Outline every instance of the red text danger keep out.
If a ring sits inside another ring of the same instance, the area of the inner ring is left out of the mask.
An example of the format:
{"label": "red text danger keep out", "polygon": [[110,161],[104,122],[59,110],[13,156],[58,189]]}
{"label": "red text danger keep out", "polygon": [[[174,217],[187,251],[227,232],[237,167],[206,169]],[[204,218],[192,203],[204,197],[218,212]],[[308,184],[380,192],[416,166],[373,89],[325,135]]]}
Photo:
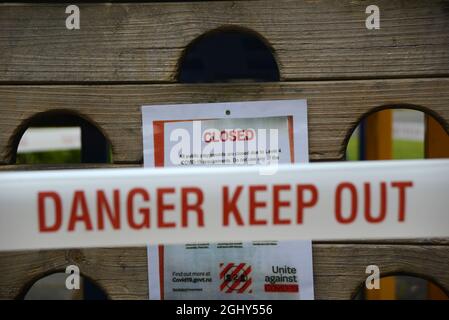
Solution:
{"label": "red text danger keep out", "polygon": [[[161,229],[194,227],[198,228],[207,227],[205,209],[209,210],[207,215],[219,214],[218,220],[223,227],[236,226],[295,225],[306,224],[307,218],[323,197],[331,197],[333,208],[329,209],[329,218],[340,224],[350,224],[360,219],[373,224],[382,223],[388,216],[398,222],[407,221],[407,193],[413,186],[413,181],[392,181],[373,184],[369,182],[361,183],[343,182],[336,184],[332,194],[321,192],[316,184],[287,184],[222,186],[218,194],[211,194],[212,190],[207,190],[197,187],[187,187],[157,188],[151,192],[142,186],[126,190],[117,188],[108,190],[100,189],[93,191],[75,190],[68,195],[54,190],[41,191],[37,193],[38,232],[51,232],[83,230],[88,231],[97,231],[126,228],[138,230],[156,228]],[[205,199],[209,195],[215,199],[213,208],[204,208]],[[395,211],[389,209],[389,202],[395,202]],[[375,205],[373,191],[377,196]]]}

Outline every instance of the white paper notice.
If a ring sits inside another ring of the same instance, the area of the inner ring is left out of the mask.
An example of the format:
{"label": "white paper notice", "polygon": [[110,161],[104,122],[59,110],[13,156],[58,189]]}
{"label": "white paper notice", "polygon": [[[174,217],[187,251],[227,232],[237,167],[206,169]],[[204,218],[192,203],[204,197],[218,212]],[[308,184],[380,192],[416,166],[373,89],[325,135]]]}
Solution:
{"label": "white paper notice", "polygon": [[[143,118],[144,166],[149,167],[204,166],[229,165],[268,165],[308,161],[307,105],[305,100],[271,101],[154,106],[142,107]],[[148,258],[150,299],[313,299],[313,282],[311,241],[305,240],[292,242],[196,244],[161,246],[148,246]]]}
{"label": "white paper notice", "polygon": [[[281,149],[279,163],[308,163],[308,148],[307,105],[306,100],[276,100],[274,101],[261,101],[222,103],[166,105],[142,106],[142,113],[144,160],[144,167],[158,167],[177,166],[187,163],[179,161],[179,154],[196,156],[190,165],[212,165],[218,162],[206,162],[211,153],[217,155],[219,149],[230,159],[235,158],[228,153],[237,153],[245,149],[260,155],[262,151],[266,152],[279,146]],[[248,165],[253,163],[239,163]],[[225,162],[225,164],[236,164]]]}
{"label": "white paper notice", "polygon": [[240,300],[263,299],[267,300],[282,299],[313,299],[314,295],[313,289],[312,250],[310,241],[269,241],[259,242],[230,243],[171,245],[149,248],[149,261],[158,261],[152,264],[152,268],[157,266],[158,272],[149,272],[150,292],[150,298],[174,300],[183,299],[236,299]]}

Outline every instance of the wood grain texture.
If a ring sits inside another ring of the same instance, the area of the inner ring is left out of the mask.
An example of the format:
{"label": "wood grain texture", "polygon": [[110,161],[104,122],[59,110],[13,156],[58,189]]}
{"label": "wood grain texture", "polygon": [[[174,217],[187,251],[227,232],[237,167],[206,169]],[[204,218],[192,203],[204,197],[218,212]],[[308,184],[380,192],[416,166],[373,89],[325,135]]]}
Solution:
{"label": "wood grain texture", "polygon": [[55,272],[64,272],[67,266],[73,264],[78,266],[82,275],[87,277],[106,292],[109,298],[128,299],[146,299],[148,295],[146,248],[127,248],[125,249],[100,249],[78,250],[62,250],[4,253],[0,253],[0,282],[3,286],[0,290],[0,299],[21,298],[35,281],[48,274]]}
{"label": "wood grain texture", "polygon": [[191,85],[172,84],[160,85],[111,85],[7,86],[0,86],[0,163],[6,164],[11,163],[15,152],[14,148],[22,131],[26,129],[25,120],[40,112],[55,110],[70,110],[91,121],[98,126],[111,142],[114,163],[142,163],[142,126],[140,109],[142,105],[180,103],[215,102],[304,98],[308,100],[309,152],[311,160],[327,160],[340,159],[344,157],[347,140],[361,117],[380,108],[389,106],[410,107],[425,111],[437,119],[449,132],[449,78],[438,78],[434,79],[405,79],[297,82],[254,84],[225,84]]}
{"label": "wood grain texture", "polygon": [[206,32],[219,28],[245,28],[259,34],[274,50],[283,80],[343,79],[353,78],[362,79],[401,77],[449,76],[449,2],[445,0],[380,0],[375,3],[380,7],[381,19],[380,30],[367,30],[365,26],[365,9],[370,3],[363,1],[340,1],[328,0],[306,1],[284,0],[264,0],[260,1],[210,1],[126,4],[80,4],[81,16],[81,30],[67,30],[65,26],[65,4],[0,4],[0,82],[81,82],[118,81],[175,82],[178,62],[185,48],[195,39]]}
{"label": "wood grain texture", "polygon": [[[104,290],[110,299],[148,299],[146,248],[140,248],[91,249],[0,253],[0,299],[8,299],[20,297],[37,280],[43,276],[52,272],[65,270],[66,266],[72,264],[79,266],[81,273],[91,279]],[[435,282],[448,292],[449,288],[449,274],[446,269],[449,264],[449,246],[384,245],[372,244],[313,244],[313,255],[315,295],[317,299],[351,299],[368,276],[365,271],[367,265],[374,264],[378,265],[382,275],[401,274],[405,273],[420,276]]]}

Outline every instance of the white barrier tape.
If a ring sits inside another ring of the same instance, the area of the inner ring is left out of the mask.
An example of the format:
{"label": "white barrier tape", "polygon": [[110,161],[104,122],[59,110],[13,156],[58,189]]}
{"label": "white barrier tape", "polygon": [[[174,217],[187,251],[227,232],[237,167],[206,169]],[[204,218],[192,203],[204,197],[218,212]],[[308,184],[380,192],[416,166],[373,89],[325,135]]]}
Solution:
{"label": "white barrier tape", "polygon": [[428,160],[424,161],[379,161],[373,162],[282,165],[274,176],[260,175],[258,167],[183,168],[157,169],[117,169],[17,172],[0,174],[0,250],[144,245],[150,243],[176,243],[197,242],[308,239],[320,240],[333,239],[353,239],[449,237],[449,160]]}

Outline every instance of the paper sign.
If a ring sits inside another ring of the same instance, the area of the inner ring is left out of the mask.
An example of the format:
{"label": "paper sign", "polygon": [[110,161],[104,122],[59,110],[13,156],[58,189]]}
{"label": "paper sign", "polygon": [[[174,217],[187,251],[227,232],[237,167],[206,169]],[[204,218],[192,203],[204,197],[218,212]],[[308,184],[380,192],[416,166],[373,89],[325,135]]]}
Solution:
{"label": "paper sign", "polygon": [[231,299],[235,300],[260,299],[270,300],[277,299],[313,299],[313,294],[312,250],[310,241],[268,241],[264,242],[224,243],[203,243],[180,245],[154,246],[149,247],[148,256],[150,260],[162,260],[150,274],[150,295],[152,299],[168,299],[172,300],[181,299]]}
{"label": "paper sign", "polygon": [[[271,156],[281,156],[279,163],[286,161],[303,163],[308,161],[307,116],[307,105],[305,100],[278,100],[272,101],[169,105],[146,106],[142,107],[142,115],[144,154],[144,167],[164,167],[177,166],[183,163],[191,165],[212,165],[224,160],[224,164],[235,165],[237,161],[248,157],[242,153],[247,152],[257,152],[258,159],[263,160],[244,164],[264,164],[264,155],[269,150],[281,149]],[[189,164],[179,155],[196,155]],[[209,161],[211,152],[214,156],[215,161]]]}
{"label": "paper sign", "polygon": [[[163,166],[167,167],[180,166],[252,165],[259,164],[268,165],[295,162],[295,140],[296,142],[296,159],[303,162],[308,160],[307,139],[307,123],[306,102],[303,100],[205,104],[170,106],[152,106],[142,107],[143,115],[145,148],[150,149],[145,153],[154,158],[154,162],[146,156],[144,166]],[[149,247],[148,263],[150,299],[163,299],[164,295],[158,293],[166,291],[165,299],[189,299],[197,298],[234,299],[235,295],[221,293],[217,289],[217,280],[214,276],[212,282],[195,289],[175,287],[164,275],[178,272],[179,267],[188,263],[188,267],[192,270],[207,268],[208,272],[214,274],[217,261],[204,260],[204,254],[224,260],[230,259],[237,254],[252,256],[252,250],[259,254],[261,247],[264,259],[259,261],[251,273],[257,281],[257,294],[239,295],[247,298],[260,299],[264,298],[260,280],[266,272],[265,267],[282,252],[285,260],[288,256],[300,257],[298,264],[302,259],[305,264],[312,262],[311,241],[304,240],[295,242],[297,249],[306,249],[288,252],[288,247],[280,249],[278,245],[268,247],[255,246],[251,243],[237,243],[234,248],[230,242],[225,249],[221,244],[203,243],[200,250],[191,250],[197,244],[191,244],[166,247],[164,257],[160,253],[164,248]],[[307,299],[313,298],[313,278],[311,270],[308,279],[300,279],[310,285],[305,289]],[[270,298],[301,298],[298,290],[293,293],[279,295],[269,294]],[[173,115],[178,115],[177,121],[172,119]],[[158,271],[161,265],[164,269],[163,273]],[[191,120],[179,120],[179,116]],[[147,137],[152,131],[154,136]],[[147,129],[150,125],[153,131]]]}

